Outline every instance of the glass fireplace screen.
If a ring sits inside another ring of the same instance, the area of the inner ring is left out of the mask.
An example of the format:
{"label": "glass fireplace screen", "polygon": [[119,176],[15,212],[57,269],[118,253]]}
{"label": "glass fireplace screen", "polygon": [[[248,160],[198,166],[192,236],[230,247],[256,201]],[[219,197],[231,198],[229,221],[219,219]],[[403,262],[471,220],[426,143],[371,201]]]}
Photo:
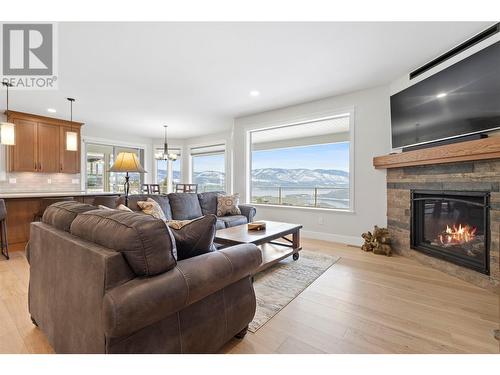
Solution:
{"label": "glass fireplace screen", "polygon": [[411,240],[412,248],[438,258],[484,273],[489,274],[488,260],[489,256],[489,192],[468,192],[412,191],[412,213]]}

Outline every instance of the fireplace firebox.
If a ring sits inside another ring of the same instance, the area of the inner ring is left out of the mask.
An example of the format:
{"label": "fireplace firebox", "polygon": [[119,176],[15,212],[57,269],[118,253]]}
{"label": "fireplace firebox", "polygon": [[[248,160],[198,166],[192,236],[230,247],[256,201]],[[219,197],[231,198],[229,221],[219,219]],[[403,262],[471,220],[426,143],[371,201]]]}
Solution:
{"label": "fireplace firebox", "polygon": [[470,269],[489,275],[489,192],[438,191],[426,190],[411,190],[411,245],[413,249],[434,257],[439,258]]}

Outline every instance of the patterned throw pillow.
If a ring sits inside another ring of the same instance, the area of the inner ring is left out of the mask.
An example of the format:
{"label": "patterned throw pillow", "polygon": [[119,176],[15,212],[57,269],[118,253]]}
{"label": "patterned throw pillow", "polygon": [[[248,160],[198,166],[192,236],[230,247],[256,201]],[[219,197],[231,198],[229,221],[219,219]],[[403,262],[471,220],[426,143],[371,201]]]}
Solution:
{"label": "patterned throw pillow", "polygon": [[233,215],[239,215],[242,213],[238,207],[239,201],[239,194],[237,193],[232,195],[217,195],[217,216],[222,217],[220,216]]}
{"label": "patterned throw pillow", "polygon": [[166,218],[164,213],[162,209],[158,203],[154,200],[150,198],[147,198],[147,201],[138,201],[137,204],[142,211],[144,213],[152,216],[156,218],[161,220],[166,221]]}
{"label": "patterned throw pillow", "polygon": [[[193,220],[168,220],[170,221],[166,221],[166,223],[170,228],[178,230],[179,229],[192,222]],[[193,219],[195,220],[197,219]]]}
{"label": "patterned throw pillow", "polygon": [[120,204],[116,209],[128,212],[133,212],[133,210],[132,210],[128,207],[122,204]]}

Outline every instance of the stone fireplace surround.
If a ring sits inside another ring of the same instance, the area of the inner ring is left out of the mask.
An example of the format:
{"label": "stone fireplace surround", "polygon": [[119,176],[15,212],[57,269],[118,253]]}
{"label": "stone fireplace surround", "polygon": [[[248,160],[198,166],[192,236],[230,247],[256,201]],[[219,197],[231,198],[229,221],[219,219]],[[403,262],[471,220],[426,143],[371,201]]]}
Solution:
{"label": "stone fireplace surround", "polygon": [[[500,243],[500,159],[487,160],[463,161],[453,163],[407,166],[387,169],[387,214],[388,228],[393,238],[393,250],[401,255],[414,258],[423,263],[481,287],[493,290],[498,293],[498,287],[500,283],[499,255]],[[411,190],[423,190],[476,191],[490,191],[490,274],[486,275],[427,255],[412,249],[410,246]]]}

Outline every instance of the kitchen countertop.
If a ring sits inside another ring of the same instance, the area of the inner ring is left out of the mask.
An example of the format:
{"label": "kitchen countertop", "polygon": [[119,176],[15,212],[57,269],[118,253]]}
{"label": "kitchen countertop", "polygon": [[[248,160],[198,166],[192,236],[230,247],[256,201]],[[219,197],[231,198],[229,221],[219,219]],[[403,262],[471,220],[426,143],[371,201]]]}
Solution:
{"label": "kitchen countertop", "polygon": [[0,199],[25,198],[32,198],[55,197],[73,197],[92,196],[115,195],[121,195],[121,193],[103,192],[97,192],[75,191],[70,192],[31,192],[9,193],[0,193]]}

